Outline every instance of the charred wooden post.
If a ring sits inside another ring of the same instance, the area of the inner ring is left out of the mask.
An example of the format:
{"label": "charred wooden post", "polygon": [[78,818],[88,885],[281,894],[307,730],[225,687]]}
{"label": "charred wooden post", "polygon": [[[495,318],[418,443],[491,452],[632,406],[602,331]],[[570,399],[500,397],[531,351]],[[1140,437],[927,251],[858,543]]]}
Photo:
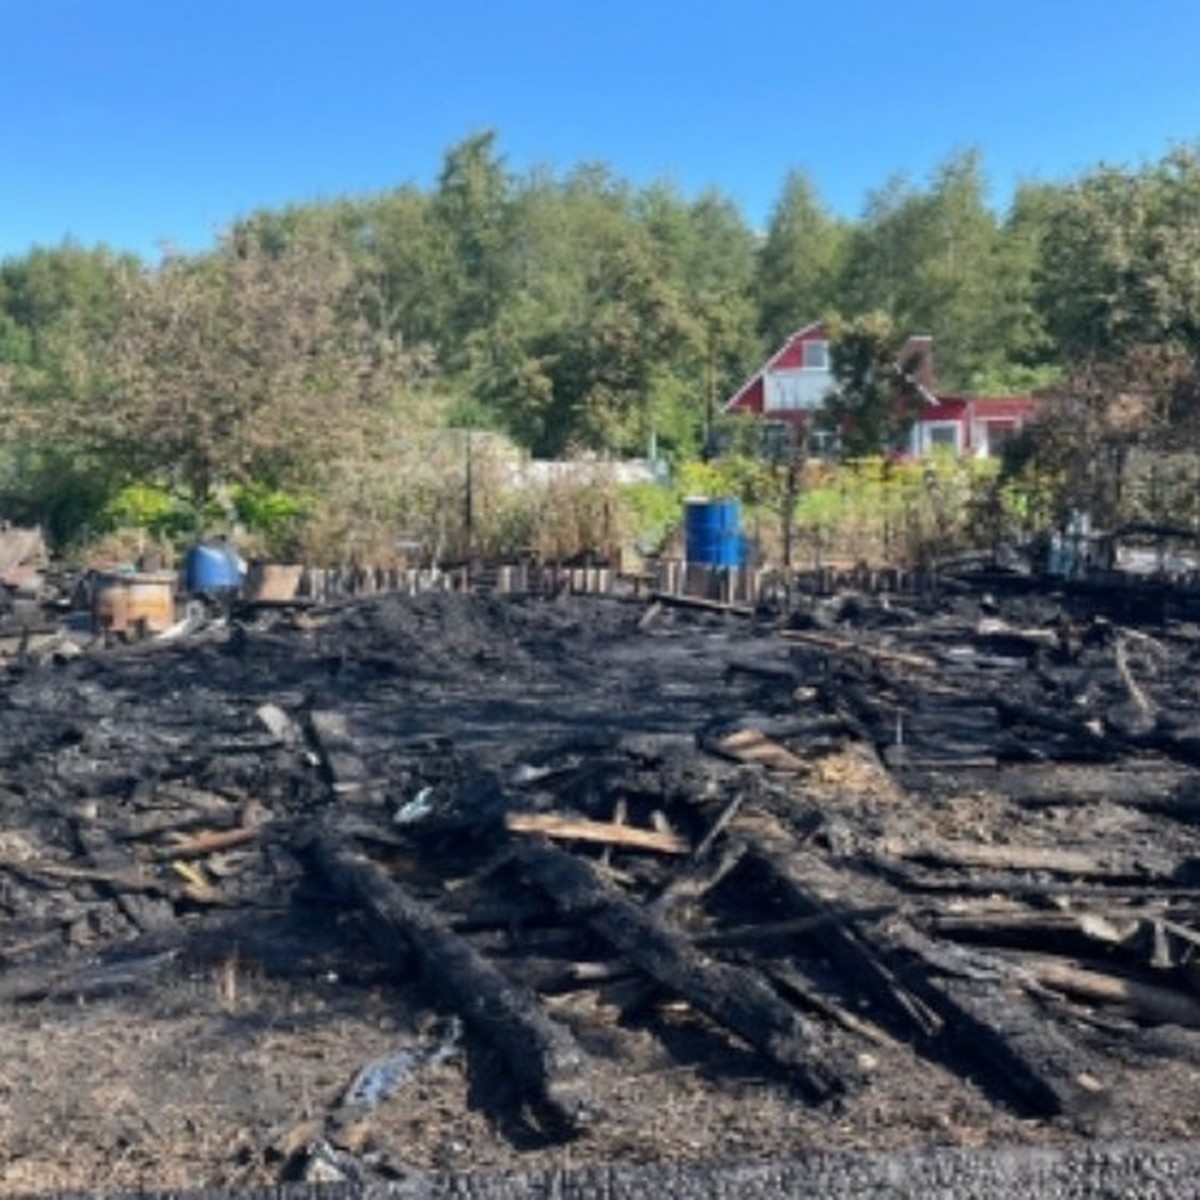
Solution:
{"label": "charred wooden post", "polygon": [[553,1115],[575,1129],[590,1123],[598,1114],[586,1080],[586,1057],[569,1032],[546,1015],[534,993],[518,986],[484,960],[466,940],[451,931],[428,906],[411,896],[377,865],[351,850],[328,830],[314,837],[311,848],[318,866],[337,890],[368,913],[373,936],[384,955],[396,957],[398,940],[413,949],[430,986],[460,1013],[466,1024],[491,1043],[503,1057],[518,1084],[545,1104]]}
{"label": "charred wooden post", "polygon": [[754,973],[707,958],[667,925],[621,895],[582,860],[547,846],[529,844],[518,847],[517,859],[527,876],[552,899],[562,916],[582,922],[648,976],[794,1074],[804,1089],[815,1098],[830,1098],[858,1080],[860,1071],[852,1061],[832,1055],[816,1029]]}

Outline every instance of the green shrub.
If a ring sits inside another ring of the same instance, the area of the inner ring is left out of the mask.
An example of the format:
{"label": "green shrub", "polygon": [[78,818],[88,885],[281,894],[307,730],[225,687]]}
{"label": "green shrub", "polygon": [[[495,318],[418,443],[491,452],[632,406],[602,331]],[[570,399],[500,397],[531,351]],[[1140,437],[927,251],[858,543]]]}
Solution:
{"label": "green shrub", "polygon": [[143,529],[155,538],[172,541],[186,536],[196,528],[195,515],[191,507],[160,487],[145,483],[133,483],[121,488],[103,508],[103,527],[107,533],[120,529]]}
{"label": "green shrub", "polygon": [[230,499],[238,520],[261,545],[267,556],[275,559],[290,560],[298,555],[303,526],[312,509],[312,499],[297,493],[274,488],[265,484],[251,483],[232,488]]}

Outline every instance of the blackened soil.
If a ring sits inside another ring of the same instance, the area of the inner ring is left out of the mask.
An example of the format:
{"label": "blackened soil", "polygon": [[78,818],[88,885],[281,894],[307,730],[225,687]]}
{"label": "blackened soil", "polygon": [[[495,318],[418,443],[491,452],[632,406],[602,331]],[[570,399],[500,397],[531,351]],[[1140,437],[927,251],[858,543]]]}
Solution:
{"label": "blackened soil", "polygon": [[[1104,1103],[1086,1112],[1032,1113],[977,1063],[958,1062],[945,1042],[919,1044],[872,1006],[808,934],[710,951],[754,970],[779,969],[817,997],[801,1006],[834,1051],[855,1060],[864,1080],[835,1103],[812,1104],[774,1064],[629,969],[581,930],[557,927],[503,860],[503,814],[514,808],[676,831],[695,847],[736,797],[740,806],[712,857],[772,832],[843,872],[850,864],[932,937],[951,911],[1082,912],[1076,881],[1038,870],[992,876],[906,856],[914,843],[968,841],[1109,853],[1110,879],[1091,877],[1085,899],[1112,920],[1158,914],[1191,928],[1187,867],[1200,860],[1200,841],[1188,819],[1104,794],[1114,767],[1187,798],[1193,765],[1126,742],[1093,745],[1102,775],[1084,799],[1034,805],[1004,789],[1008,769],[1098,770],[1063,732],[1019,726],[994,703],[994,691],[1062,710],[1075,692],[1100,705],[1127,700],[1098,631],[1091,649],[979,634],[977,601],[907,609],[866,600],[808,627],[937,659],[935,678],[785,642],[772,624],[601,599],[512,600],[433,595],[242,618],[171,644],[143,643],[12,668],[0,684],[0,1147],[0,1186],[5,1192],[217,1186],[441,1172],[778,1161],[818,1151],[1092,1145],[1097,1139],[1193,1139],[1200,1121],[1200,1035],[1193,1029],[992,976],[988,985],[1054,1032]],[[371,1112],[347,1112],[341,1099],[364,1064],[438,1043],[453,1005],[428,991],[414,962],[382,951],[357,914],[335,898],[305,857],[305,834],[315,822],[332,823],[541,999],[589,1055],[589,1081],[605,1118],[571,1138],[531,1120],[493,1051],[469,1031],[455,1052],[431,1060]],[[795,917],[748,872],[735,870],[694,903],[671,902],[679,929],[716,947],[722,932]],[[580,844],[572,848],[640,903],[659,902],[686,867],[674,859]],[[782,774],[713,751],[736,728],[762,730],[803,764]],[[1178,691],[1181,712],[1193,701],[1142,641],[1130,663],[1156,701]],[[1022,598],[1013,626],[1059,629],[1053,602]],[[254,828],[250,839],[207,854],[185,849],[189,836]],[[880,762],[897,743],[898,713],[908,757],[889,772]],[[1182,663],[1189,646],[1158,628],[1149,634]],[[992,953],[1061,950],[1017,941]],[[289,719],[283,733],[262,715],[268,704]],[[1118,961],[1112,944],[1093,949],[1102,967]]]}

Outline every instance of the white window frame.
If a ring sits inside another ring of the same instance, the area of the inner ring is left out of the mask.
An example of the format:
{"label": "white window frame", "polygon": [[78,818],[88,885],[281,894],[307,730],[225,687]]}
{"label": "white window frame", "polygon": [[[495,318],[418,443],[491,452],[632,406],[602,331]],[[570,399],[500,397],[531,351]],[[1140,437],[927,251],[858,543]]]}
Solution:
{"label": "white window frame", "polygon": [[[802,369],[806,371],[818,371],[829,372],[831,368],[831,360],[828,339],[814,339],[801,343],[802,349]],[[810,361],[810,351],[819,351],[820,361],[816,362]]]}
{"label": "white window frame", "polygon": [[809,434],[810,453],[815,457],[831,457],[837,452],[839,445],[839,436],[835,430],[822,430],[812,429]]}
{"label": "white window frame", "polygon": [[[962,435],[960,422],[955,421],[936,421],[922,423],[922,443],[926,454],[941,450],[950,449],[957,455],[962,453]],[[952,441],[951,446],[935,442],[935,434],[950,430]]]}
{"label": "white window frame", "polygon": [[802,411],[806,408],[801,393],[801,387],[797,371],[793,370],[772,372],[764,384],[765,390],[764,411],[768,413]]}

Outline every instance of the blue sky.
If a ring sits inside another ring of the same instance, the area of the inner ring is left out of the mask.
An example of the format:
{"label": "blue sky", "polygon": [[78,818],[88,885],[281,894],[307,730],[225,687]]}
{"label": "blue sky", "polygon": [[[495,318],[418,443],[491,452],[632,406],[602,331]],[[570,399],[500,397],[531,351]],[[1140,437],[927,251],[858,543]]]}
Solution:
{"label": "blue sky", "polygon": [[255,208],[433,182],[446,147],[470,133],[494,127],[513,170],[599,161],[636,183],[669,178],[688,196],[714,185],[736,200],[751,223],[764,225],[788,169],[807,169],[830,206],[849,217],[860,213],[868,192],[899,171],[921,181],[954,148],[978,146],[1000,207],[1019,178],[1066,179],[1101,161],[1135,164],[1200,137],[1200,9],[1195,0],[774,0],[421,0],[0,0],[0,258],[69,237],[152,255],[163,241],[187,250],[204,249],[227,222]]}

